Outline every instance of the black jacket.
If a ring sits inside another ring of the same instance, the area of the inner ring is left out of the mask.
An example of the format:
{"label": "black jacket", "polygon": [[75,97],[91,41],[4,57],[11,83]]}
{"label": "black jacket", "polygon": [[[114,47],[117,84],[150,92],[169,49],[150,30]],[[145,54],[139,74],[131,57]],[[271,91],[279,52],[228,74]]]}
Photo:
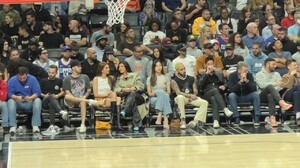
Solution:
{"label": "black jacket", "polygon": [[248,82],[240,83],[239,84],[240,79],[237,70],[229,75],[228,85],[229,89],[230,92],[235,93],[239,96],[243,96],[256,91],[257,90],[256,83],[254,80],[253,76],[249,71],[247,75]]}
{"label": "black jacket", "polygon": [[[212,75],[216,75],[218,79],[219,80],[213,83],[209,79],[209,75],[207,74],[203,75],[199,80],[199,90],[201,94],[203,94],[211,89],[215,88],[219,89],[219,86],[224,85],[226,87],[226,81],[224,76],[223,73],[218,72],[214,72],[216,73]],[[226,88],[225,90],[225,91],[218,90],[220,91],[220,93],[224,93],[228,90]]]}

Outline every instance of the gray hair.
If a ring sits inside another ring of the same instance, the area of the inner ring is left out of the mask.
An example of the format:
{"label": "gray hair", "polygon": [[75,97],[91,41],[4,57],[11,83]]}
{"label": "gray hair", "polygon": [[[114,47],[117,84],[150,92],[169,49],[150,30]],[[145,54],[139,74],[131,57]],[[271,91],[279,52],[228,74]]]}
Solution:
{"label": "gray hair", "polygon": [[239,70],[243,67],[247,67],[248,69],[248,64],[247,64],[243,61],[239,61],[241,62],[238,62],[237,66],[237,70]]}
{"label": "gray hair", "polygon": [[247,23],[247,28],[246,26],[247,31],[251,31],[249,30],[257,23],[251,22],[248,24]]}

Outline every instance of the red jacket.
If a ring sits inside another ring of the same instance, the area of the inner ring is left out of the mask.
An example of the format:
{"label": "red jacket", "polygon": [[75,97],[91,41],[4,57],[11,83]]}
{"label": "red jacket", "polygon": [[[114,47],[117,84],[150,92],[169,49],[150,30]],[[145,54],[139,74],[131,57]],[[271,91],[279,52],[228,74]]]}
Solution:
{"label": "red jacket", "polygon": [[0,100],[3,101],[7,101],[8,95],[8,87],[7,83],[3,80],[0,80]]}

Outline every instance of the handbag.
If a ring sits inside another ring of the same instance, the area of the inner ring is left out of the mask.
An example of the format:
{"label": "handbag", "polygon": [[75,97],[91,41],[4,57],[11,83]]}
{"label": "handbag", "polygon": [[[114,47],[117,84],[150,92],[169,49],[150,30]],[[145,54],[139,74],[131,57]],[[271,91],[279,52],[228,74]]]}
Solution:
{"label": "handbag", "polygon": [[96,129],[103,130],[111,130],[112,128],[112,126],[110,122],[106,121],[102,121],[96,120]]}
{"label": "handbag", "polygon": [[180,127],[181,120],[179,119],[171,119],[170,128],[173,129],[179,129]]}

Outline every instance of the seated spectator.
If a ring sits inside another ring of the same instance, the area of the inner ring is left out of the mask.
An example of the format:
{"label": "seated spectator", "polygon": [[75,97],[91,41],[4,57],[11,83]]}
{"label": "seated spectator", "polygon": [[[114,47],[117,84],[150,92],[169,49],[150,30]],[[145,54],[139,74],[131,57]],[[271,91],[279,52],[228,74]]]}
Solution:
{"label": "seated spectator", "polygon": [[164,54],[161,48],[154,48],[153,51],[153,59],[151,63],[155,61],[155,60],[159,60],[162,64],[164,71],[164,73],[170,77],[170,78],[173,77],[174,73],[174,69],[172,65],[172,61],[171,63],[170,59],[165,58]]}
{"label": "seated spectator", "polygon": [[205,25],[205,27],[204,25],[201,29],[201,35],[200,33],[199,38],[197,42],[196,40],[198,48],[202,49],[203,50],[205,44],[210,43],[210,42],[212,39],[212,35],[210,29],[210,27]]}
{"label": "seated spectator", "polygon": [[143,45],[156,44],[160,44],[162,40],[162,39],[166,37],[166,35],[165,33],[161,31],[161,24],[159,20],[155,18],[151,20],[149,24],[149,28],[148,30],[150,31],[147,31],[143,38]]}
{"label": "seated spectator", "polygon": [[8,63],[10,59],[9,56],[10,58],[10,53],[9,46],[8,42],[5,40],[0,39],[0,62],[4,64],[4,65],[8,65]]}
{"label": "seated spectator", "polygon": [[201,36],[202,29],[204,26],[208,26],[210,29],[211,34],[214,35],[217,33],[217,29],[216,22],[211,18],[211,14],[209,10],[205,9],[202,14],[202,17],[200,17],[196,19],[195,20],[192,26],[192,34],[196,36]]}
{"label": "seated spectator", "polygon": [[46,78],[48,77],[48,73],[41,67],[23,59],[17,57],[18,51],[17,53],[15,49],[14,51],[11,52],[15,54],[15,56],[11,57],[11,58],[7,66],[8,75],[8,79],[18,74],[18,68],[22,66],[27,68],[30,74],[36,78],[38,80],[42,80],[40,79]]}
{"label": "seated spectator", "polygon": [[231,13],[231,15],[232,17],[237,19],[240,18],[241,13],[242,15],[242,10],[246,7],[252,8],[251,7],[251,1],[247,0],[228,0],[228,3],[232,5],[235,9],[234,13]]}
{"label": "seated spectator", "polygon": [[90,41],[92,44],[92,46],[95,46],[96,45],[96,41],[95,40],[98,35],[104,35],[107,39],[107,45],[111,46],[112,47],[114,46],[115,38],[114,34],[112,32],[112,26],[108,25],[106,21],[102,22],[100,30],[94,32],[91,37],[90,40]]}
{"label": "seated spectator", "polygon": [[43,8],[43,3],[37,2],[33,4],[32,8],[24,12],[26,13],[31,11],[35,12],[36,20],[40,22],[52,21],[52,19],[49,11],[48,10]]}
{"label": "seated spectator", "polygon": [[71,57],[71,48],[70,48],[67,46],[66,46],[62,48],[62,58],[59,60],[55,62],[55,64],[58,68],[58,72],[56,77],[60,78],[62,80],[68,76],[72,74],[72,70],[71,63],[72,62]]}
{"label": "seated spectator", "polygon": [[170,38],[173,44],[175,44],[186,43],[187,35],[187,34],[186,30],[179,28],[178,22],[177,22],[173,20],[172,22],[171,20],[171,29],[166,31],[166,36]]}
{"label": "seated spectator", "polygon": [[25,67],[19,67],[18,70],[18,74],[14,76],[9,80],[8,85],[8,94],[9,100],[8,100],[9,122],[10,128],[9,132],[12,134],[16,133],[17,122],[16,121],[16,116],[17,110],[19,111],[20,110],[33,113],[32,117],[32,121],[33,133],[39,133],[40,131],[39,126],[41,126],[41,102],[40,98],[41,92],[40,86],[36,78],[28,73],[28,69]]}
{"label": "seated spectator", "polygon": [[[229,40],[228,42],[232,44],[233,44],[234,52],[234,54],[242,56],[244,58],[249,55],[249,51],[247,47],[245,45],[242,39],[241,34],[237,33],[234,33],[230,35]],[[225,55],[226,57],[226,54]]]}
{"label": "seated spectator", "polygon": [[288,7],[286,8],[287,16],[281,20],[281,25],[282,27],[287,29],[296,23],[296,20],[294,18],[295,8],[293,7]]}
{"label": "seated spectator", "polygon": [[267,5],[271,8],[269,9],[273,9],[273,0],[253,0],[251,6],[254,11],[258,11],[262,9],[264,5]]}
{"label": "seated spectator", "polygon": [[155,10],[155,1],[153,0],[146,0],[145,4],[144,5],[143,11],[139,13],[139,25],[145,26],[149,26],[150,20],[154,19],[152,18],[157,18],[158,16],[157,12]]}
{"label": "seated spectator", "polygon": [[20,58],[24,59],[24,60],[32,62],[39,58],[37,51],[39,46],[38,43],[38,42],[35,38],[31,38],[29,41],[28,46],[29,47],[24,50],[23,51],[20,55]]}
{"label": "seated spectator", "polygon": [[1,65],[0,78],[0,101],[2,121],[3,133],[8,133],[10,124],[9,121],[9,113],[7,105],[8,93],[8,89],[7,82],[5,80],[5,69],[3,64]]}
{"label": "seated spectator", "polygon": [[230,29],[229,25],[227,23],[223,23],[219,25],[219,28],[221,35],[216,38],[217,42],[218,40],[219,48],[221,53],[221,57],[224,57],[225,49],[225,47],[229,40],[229,38],[230,32],[229,34]]}
{"label": "seated spectator", "polygon": [[207,8],[206,3],[206,1],[204,0],[197,0],[196,2],[198,3],[194,4],[192,5],[194,6],[189,7],[186,13],[185,20],[186,18],[186,20],[189,24],[193,24],[194,20],[198,18],[198,17],[202,17],[202,12]]}
{"label": "seated spectator", "polygon": [[277,127],[278,125],[276,121],[276,104],[279,104],[280,106],[283,110],[287,110],[291,108],[293,106],[292,105],[285,102],[281,97],[279,92],[283,89],[282,86],[280,73],[274,71],[276,66],[275,61],[273,58],[269,58],[265,60],[264,67],[261,71],[257,73],[256,78],[257,85],[261,92],[260,93],[260,99],[262,103],[268,103],[269,111],[269,121],[271,126],[273,127]]}
{"label": "seated spectator", "polygon": [[33,38],[35,38],[33,34],[31,34],[29,29],[27,25],[23,24],[24,25],[19,26],[19,33],[17,45],[18,45],[18,49],[24,49],[28,48],[29,40]]}
{"label": "seated spectator", "polygon": [[184,19],[183,19],[181,10],[179,9],[175,9],[172,13],[172,20],[167,23],[165,29],[166,31],[171,29],[171,21],[175,20],[178,23],[179,27],[180,28],[187,31],[185,32],[188,32],[190,26],[187,23]]}
{"label": "seated spectator", "polygon": [[36,17],[34,12],[30,12],[26,13],[26,22],[31,34],[33,34],[37,40],[38,38],[39,40],[39,37],[41,33],[43,30],[43,23],[41,22],[36,21]]}
{"label": "seated spectator", "polygon": [[275,16],[271,14],[267,16],[266,19],[267,26],[263,27],[262,32],[262,36],[264,40],[265,40],[270,37],[272,36],[272,25],[273,27],[276,23],[275,22]]}
{"label": "seated spectator", "polygon": [[[48,58],[48,50],[46,48],[42,47],[41,47],[37,49],[38,59],[37,58],[34,62],[33,60],[33,64],[37,65],[41,67],[46,71],[47,71],[49,75],[49,69],[51,65],[55,65],[55,63],[51,60]],[[56,72],[55,74],[57,74]]]}
{"label": "seated spectator", "polygon": [[120,73],[120,74],[117,78],[114,90],[117,94],[125,98],[124,102],[125,106],[123,110],[122,110],[120,114],[124,116],[122,117],[128,116],[132,116],[132,123],[135,131],[138,131],[142,124],[142,121],[145,116],[143,113],[142,109],[141,109],[137,107],[145,103],[145,99],[144,98],[141,94],[144,90],[145,86],[141,78],[138,73],[132,73],[129,66],[127,62],[121,62],[119,65],[118,69]]}
{"label": "seated spectator", "polygon": [[199,85],[199,89],[202,93],[204,99],[208,101],[212,106],[213,118],[213,128],[218,128],[220,127],[219,123],[220,117],[219,119],[219,114],[220,110],[224,110],[225,116],[229,117],[233,114],[226,106],[223,95],[227,92],[228,88],[225,84],[225,78],[222,73],[223,72],[216,71],[215,65],[214,64],[214,60],[213,56],[210,56],[205,59],[206,68],[207,66],[206,73],[200,78]]}
{"label": "seated spectator", "polygon": [[69,29],[66,34],[64,39],[65,45],[69,46],[72,42],[73,41],[77,42],[80,47],[86,46],[88,40],[86,35],[81,31],[80,30],[80,25],[78,21],[76,20],[71,20],[69,23]]}
{"label": "seated spectator", "polygon": [[108,45],[105,49],[103,56],[103,58],[102,62],[104,62],[109,66],[110,72],[109,74],[114,77],[116,77],[118,72],[118,70],[117,69],[120,62],[118,58],[116,58],[114,53],[113,48],[112,48],[109,46]]}
{"label": "seated spectator", "polygon": [[141,11],[140,0],[129,0],[129,2],[127,3],[125,11],[128,12],[133,13],[137,13]]}
{"label": "seated spectator", "polygon": [[79,133],[84,133],[86,132],[86,128],[85,124],[87,109],[87,105],[93,106],[97,106],[98,102],[92,99],[87,99],[90,95],[91,91],[90,81],[87,75],[83,74],[81,74],[81,65],[79,61],[75,60],[71,62],[71,64],[72,74],[68,76],[65,77],[63,81],[63,90],[64,90],[66,94],[64,99],[64,103],[68,108],[78,107],[80,108],[81,118],[81,125],[79,129]]}
{"label": "seated spectator", "polygon": [[18,43],[18,39],[17,38],[19,37],[15,38],[11,38],[9,35],[5,34],[0,28],[0,39],[6,40],[8,42],[9,46],[13,48],[17,48],[18,44],[16,43]]}
{"label": "seated spectator", "polygon": [[196,47],[196,42],[197,38],[193,35],[189,35],[187,39],[188,40],[187,55],[193,56],[197,59],[196,60],[201,56],[203,55],[203,52],[199,49]]}
{"label": "seated spectator", "polygon": [[163,38],[161,46],[162,46],[162,53],[163,53],[165,58],[170,59],[171,61],[175,59],[177,55],[177,52],[175,48],[172,44],[171,39],[168,37],[164,38]]}
{"label": "seated spectator", "polygon": [[300,41],[297,41],[296,43],[298,51],[297,53],[296,51],[296,53],[292,55],[292,57],[297,63],[300,68]]}
{"label": "seated spectator", "polygon": [[80,51],[79,52],[80,48],[77,42],[72,42],[69,47],[70,47],[71,51],[71,57],[69,57],[73,60],[75,60],[75,59],[81,62],[84,60],[84,56]]}
{"label": "seated spectator", "polygon": [[282,76],[288,72],[286,65],[286,61],[292,59],[291,53],[288,51],[282,51],[282,44],[280,40],[276,40],[271,46],[273,47],[274,51],[275,52],[271,52],[268,56],[269,58],[273,58],[275,61],[276,66],[275,71],[279,73]]}
{"label": "seated spectator", "polygon": [[5,24],[3,24],[1,28],[5,34],[6,34],[12,38],[17,40],[19,34],[18,33],[19,29],[19,25],[15,23],[13,16],[10,14],[6,14],[5,17]]}
{"label": "seated spectator", "polygon": [[221,72],[223,69],[224,68],[223,65],[221,58],[215,55],[213,49],[214,45],[210,43],[208,43],[204,45],[204,51],[203,49],[204,55],[198,58],[196,64],[196,75],[200,74],[201,75],[205,73],[207,68],[205,64],[205,59],[210,56],[212,56],[214,59],[215,66],[217,70]]}
{"label": "seated spectator", "polygon": [[63,35],[55,31],[54,27],[52,22],[45,22],[43,28],[44,33],[40,35],[39,41],[39,45],[49,49],[56,48],[62,48],[64,43]]}
{"label": "seated spectator", "polygon": [[151,75],[147,79],[147,91],[150,98],[150,104],[154,106],[155,106],[155,110],[158,112],[158,116],[156,121],[155,124],[160,125],[162,124],[162,114],[164,117],[164,122],[163,126],[165,129],[169,129],[169,122],[168,117],[171,113],[172,115],[172,110],[170,102],[170,96],[171,92],[170,79],[168,75],[165,75],[162,63],[161,61],[157,59],[153,61],[152,66],[152,71]]}
{"label": "seated spectator", "polygon": [[[262,29],[266,27],[268,25],[267,20],[269,19],[267,19],[269,15],[273,15],[273,11],[271,6],[266,4],[267,5],[262,6],[261,10],[263,14],[263,16],[258,16],[260,21],[259,22],[259,28],[258,26],[260,34],[263,35],[262,33]],[[279,18],[275,18],[275,23],[279,25],[280,25],[280,23],[278,19]]]}
{"label": "seated spectator", "polygon": [[216,21],[217,27],[216,25],[217,29],[217,33],[220,34],[221,34],[219,27],[221,24],[225,23],[229,26],[230,30],[229,28],[229,34],[231,34],[237,32],[237,23],[234,19],[230,17],[230,12],[229,14],[228,8],[227,8],[224,6],[220,8],[220,19]]}
{"label": "seated spectator", "polygon": [[282,85],[282,86],[285,90],[285,91],[282,95],[283,99],[286,101],[293,102],[294,107],[294,111],[296,114],[296,120],[297,126],[300,126],[300,84],[299,86],[300,80],[300,76],[299,69],[298,65],[295,60],[288,60],[286,64],[288,69],[288,73],[283,76],[281,81]]}
{"label": "seated spectator", "polygon": [[229,15],[233,14],[235,10],[235,7],[231,5],[233,4],[228,3],[228,1],[224,0],[223,0],[218,0],[218,2],[212,5],[212,12],[213,16],[211,16],[215,19],[219,19],[220,17],[221,8],[224,7],[228,9],[228,11]]}
{"label": "seated spectator", "polygon": [[150,61],[148,58],[144,57],[142,45],[138,45],[134,47],[134,51],[132,56],[128,58],[125,59],[126,63],[127,61],[129,65],[132,72],[138,73],[141,78],[143,83],[145,83],[147,79],[147,78],[151,76],[151,68]]}
{"label": "seated spectator", "polygon": [[[126,23],[121,23],[118,29],[118,31],[115,37],[116,39],[116,46],[118,47],[120,44],[122,40],[123,42],[126,36],[125,31],[127,28],[131,28],[130,27],[129,23],[125,22]],[[92,41],[92,38],[91,39]]]}
{"label": "seated spectator", "polygon": [[97,58],[96,51],[94,48],[88,48],[87,51],[87,58],[81,63],[82,69],[82,74],[86,74],[89,77],[90,81],[94,81],[93,80],[97,73],[98,66],[100,62]]}
{"label": "seated spectator", "polygon": [[237,66],[237,71],[234,72],[229,75],[228,85],[230,93],[228,97],[229,102],[231,111],[233,112],[234,125],[237,126],[240,124],[240,116],[238,110],[238,103],[242,103],[251,102],[253,106],[254,110],[254,126],[259,126],[260,116],[260,101],[259,94],[255,91],[257,91],[257,87],[252,74],[248,71],[248,65],[244,62],[239,62]]}
{"label": "seated spectator", "polygon": [[227,43],[226,46],[225,50],[226,54],[225,53],[226,57],[225,58],[224,56],[222,61],[224,66],[224,70],[223,71],[224,77],[228,78],[231,73],[236,71],[237,70],[237,66],[238,62],[243,61],[244,61],[244,58],[242,56],[238,55],[235,54],[233,45],[231,43]]}
{"label": "seated spectator", "polygon": [[93,91],[96,102],[97,100],[97,105],[100,107],[106,107],[106,108],[110,107],[111,109],[111,114],[112,112],[110,123],[115,126],[119,129],[122,129],[120,122],[121,102],[121,98],[116,96],[116,92],[113,91],[114,84],[113,77],[109,75],[110,73],[109,65],[105,62],[101,62],[98,66],[97,75],[94,79],[93,82]]}
{"label": "seated spectator", "polygon": [[13,9],[13,5],[9,4],[3,4],[3,10],[0,11],[0,26],[6,24],[5,17],[5,16],[9,14],[10,15],[12,16],[14,21],[15,21],[16,24],[21,24],[22,20],[20,16],[20,14],[17,10]]}
{"label": "seated spectator", "polygon": [[[62,80],[58,78],[56,78],[58,67],[54,65],[50,65],[48,71],[48,78],[45,78],[40,81],[41,93],[42,100],[41,105],[42,103],[42,108],[45,109],[49,110],[50,120],[50,124],[49,128],[45,131],[42,132],[43,135],[55,135],[59,133],[60,132],[60,128],[59,127],[55,125],[55,117],[57,112],[61,115],[62,119],[66,121],[68,118],[68,112],[62,109],[60,105],[59,100],[64,97],[64,92],[62,89]],[[66,125],[64,128],[67,129]]]}
{"label": "seated spectator", "polygon": [[299,33],[300,23],[299,24],[300,20],[300,12],[295,12],[294,16],[294,20],[296,20],[296,23],[288,28],[288,36],[290,40],[295,41],[293,40],[297,39]]}
{"label": "seated spectator", "polygon": [[238,33],[241,34],[243,33],[247,26],[250,22],[251,21],[252,13],[251,7],[247,6],[245,6],[242,10],[241,17],[238,21]]}
{"label": "seated spectator", "polygon": [[253,49],[252,48],[253,44],[256,43],[260,44],[260,46],[263,46],[264,41],[262,37],[257,34],[259,33],[257,24],[253,22],[251,22],[247,25],[246,30],[247,28],[247,35],[243,36],[242,39],[244,43],[249,50],[249,52],[252,52]]}
{"label": "seated spectator", "polygon": [[[283,46],[283,51],[288,51],[292,54],[296,53],[298,50],[296,44],[295,45],[294,41],[290,40],[287,36],[287,29],[283,28],[280,28],[279,30],[278,39],[282,42]],[[268,49],[269,52],[273,50],[270,46],[270,49]]]}
{"label": "seated spectator", "polygon": [[10,51],[10,55],[9,60],[13,60],[19,58],[20,58],[20,54],[18,49],[11,49]]}
{"label": "seated spectator", "polygon": [[269,38],[265,39],[264,44],[264,50],[268,51],[269,48],[271,48],[270,45],[271,44],[275,42],[278,38],[279,34],[279,30],[281,27],[277,24],[275,24],[271,26],[272,36],[268,37]]}
{"label": "seated spectator", "polygon": [[247,70],[255,77],[258,72],[263,68],[265,60],[269,57],[268,56],[262,52],[262,48],[260,44],[258,43],[254,43],[252,48],[253,48],[252,54],[251,52],[245,59],[245,63],[248,65]]}
{"label": "seated spectator", "polygon": [[210,44],[213,44],[213,48],[214,56],[218,57],[223,58],[223,56],[221,52],[221,48],[218,41],[216,39],[212,39],[211,41],[210,39]]}
{"label": "seated spectator", "polygon": [[176,93],[175,101],[178,105],[179,110],[180,114],[181,123],[180,128],[185,129],[186,127],[185,105],[190,104],[194,106],[199,107],[193,120],[189,122],[188,126],[192,128],[204,125],[206,123],[207,113],[208,102],[205,100],[197,96],[198,94],[196,79],[192,76],[187,75],[185,67],[183,63],[179,62],[175,65],[175,68],[176,72],[174,77],[171,81],[171,86],[172,90]]}
{"label": "seated spectator", "polygon": [[187,8],[187,4],[185,0],[162,0],[162,8],[164,12],[172,12],[177,9],[179,9],[181,11],[185,10]]}
{"label": "seated spectator", "polygon": [[174,69],[177,67],[175,67],[177,63],[182,63],[186,69],[187,76],[188,75],[194,77],[195,75],[195,69],[196,61],[195,57],[188,55],[187,54],[187,46],[184,44],[179,44],[176,49],[179,54],[177,58],[175,58],[172,62],[173,67]]}
{"label": "seated spectator", "polygon": [[103,60],[103,56],[105,48],[107,45],[107,38],[103,35],[98,35],[95,39],[96,45],[92,47],[96,50],[97,56],[97,60],[101,61]]}

